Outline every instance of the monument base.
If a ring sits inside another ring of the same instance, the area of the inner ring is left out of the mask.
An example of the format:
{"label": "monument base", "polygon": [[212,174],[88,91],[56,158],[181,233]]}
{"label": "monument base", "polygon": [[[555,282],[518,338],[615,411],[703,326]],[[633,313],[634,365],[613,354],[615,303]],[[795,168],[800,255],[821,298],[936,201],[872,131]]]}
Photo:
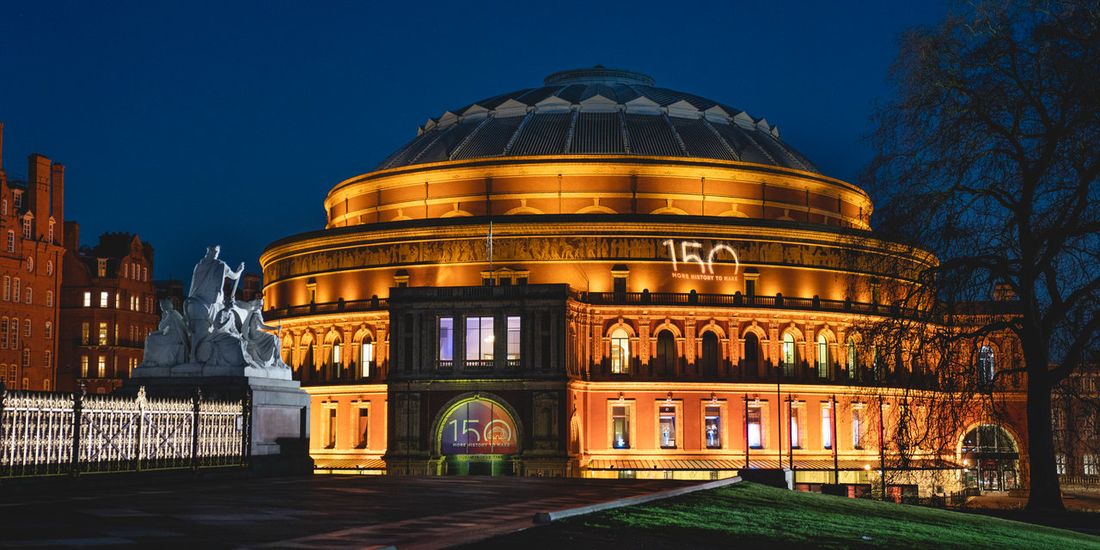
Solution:
{"label": "monument base", "polygon": [[156,376],[150,371],[161,367],[143,367],[135,370],[133,374],[150,369],[127,380],[122,388],[114,393],[135,395],[140,387],[144,387],[148,397],[190,397],[199,389],[205,399],[216,400],[238,400],[251,396],[251,455],[254,459],[260,457],[274,457],[301,454],[308,460],[309,419],[310,397],[300,389],[300,382],[260,376],[215,376],[183,375],[173,366],[172,376]]}

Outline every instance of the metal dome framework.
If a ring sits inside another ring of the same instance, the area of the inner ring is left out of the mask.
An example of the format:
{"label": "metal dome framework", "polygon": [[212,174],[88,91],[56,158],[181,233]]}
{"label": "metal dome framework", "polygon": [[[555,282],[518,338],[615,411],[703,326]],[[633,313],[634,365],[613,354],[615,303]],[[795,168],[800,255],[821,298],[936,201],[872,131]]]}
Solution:
{"label": "metal dome framework", "polygon": [[513,156],[549,156],[602,154],[702,158],[755,163],[819,173],[818,169],[803,155],[779,139],[779,130],[763,118],[754,118],[746,112],[700,96],[653,86],[653,79],[641,73],[598,67],[558,72],[546,77],[543,87],[523,89],[478,101],[430,119],[418,129],[418,136],[383,161],[377,170],[437,162]]}

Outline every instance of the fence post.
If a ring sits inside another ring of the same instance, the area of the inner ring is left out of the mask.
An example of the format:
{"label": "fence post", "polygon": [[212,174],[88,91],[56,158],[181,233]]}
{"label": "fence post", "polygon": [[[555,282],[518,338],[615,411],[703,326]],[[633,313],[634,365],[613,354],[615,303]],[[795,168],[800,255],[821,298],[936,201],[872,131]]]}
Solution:
{"label": "fence post", "polygon": [[196,388],[192,396],[192,430],[191,453],[191,469],[197,472],[199,464],[198,456],[200,421],[200,403],[202,399],[202,392],[201,388]]}
{"label": "fence post", "polygon": [[80,471],[79,463],[81,439],[81,431],[82,417],[83,399],[86,392],[85,382],[82,380],[77,390],[73,394],[74,403],[73,410],[72,443],[70,467],[70,475],[75,477],[79,475]]}
{"label": "fence post", "polygon": [[[6,386],[4,380],[0,380],[0,461],[3,461],[4,451],[4,409],[7,393]],[[11,472],[10,471],[11,467],[10,463],[0,473],[5,477],[11,477]]]}
{"label": "fence post", "polygon": [[246,468],[250,465],[251,451],[252,427],[252,402],[253,398],[251,386],[246,389],[242,402],[242,434],[241,465]]}
{"label": "fence post", "polygon": [[135,439],[136,448],[134,453],[135,463],[135,471],[141,472],[142,466],[142,450],[143,430],[145,422],[146,403],[145,390],[144,386],[141,386],[135,399],[138,408],[137,413],[137,421]]}

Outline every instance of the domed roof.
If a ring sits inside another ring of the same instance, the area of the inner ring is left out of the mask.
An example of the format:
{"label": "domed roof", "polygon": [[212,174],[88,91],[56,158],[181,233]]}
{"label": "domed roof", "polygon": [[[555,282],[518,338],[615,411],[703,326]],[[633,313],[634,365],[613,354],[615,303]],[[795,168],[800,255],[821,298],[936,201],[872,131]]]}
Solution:
{"label": "domed roof", "polygon": [[523,89],[478,101],[428,120],[418,131],[418,136],[383,161],[378,170],[433,162],[510,156],[590,154],[663,156],[703,158],[740,161],[818,172],[817,168],[802,155],[780,140],[778,130],[762,118],[754,118],[745,112],[699,96],[654,86],[653,79],[641,73],[598,67],[557,72],[546,77],[543,87]]}

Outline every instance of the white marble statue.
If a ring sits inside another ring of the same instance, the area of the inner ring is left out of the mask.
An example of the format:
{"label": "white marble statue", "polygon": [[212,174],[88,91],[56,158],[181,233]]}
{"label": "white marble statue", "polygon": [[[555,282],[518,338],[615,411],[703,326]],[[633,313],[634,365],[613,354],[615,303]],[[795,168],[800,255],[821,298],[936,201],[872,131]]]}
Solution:
{"label": "white marble statue", "polygon": [[[133,372],[135,376],[205,376],[244,375],[290,380],[290,369],[281,359],[279,337],[264,330],[278,330],[262,323],[262,299],[237,304],[234,298],[237,283],[244,269],[243,261],[235,271],[219,258],[220,246],[207,247],[206,255],[195,267],[188,296],[184,302],[183,315],[176,311],[166,299],[161,301],[162,319],[158,330],[147,337],[143,364]],[[232,291],[227,294],[224,289],[226,279],[234,281]]]}
{"label": "white marble statue", "polygon": [[145,345],[144,364],[155,366],[171,366],[186,363],[190,348],[188,340],[188,328],[181,314],[175,310],[170,300],[161,298],[159,305],[162,313],[162,317],[157,330],[146,337]]}

